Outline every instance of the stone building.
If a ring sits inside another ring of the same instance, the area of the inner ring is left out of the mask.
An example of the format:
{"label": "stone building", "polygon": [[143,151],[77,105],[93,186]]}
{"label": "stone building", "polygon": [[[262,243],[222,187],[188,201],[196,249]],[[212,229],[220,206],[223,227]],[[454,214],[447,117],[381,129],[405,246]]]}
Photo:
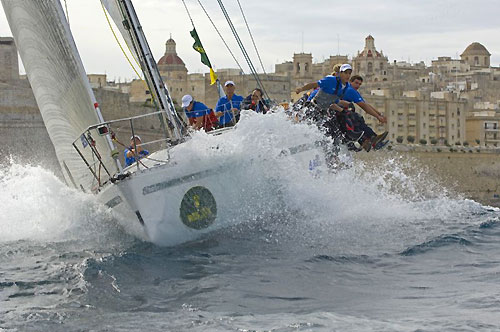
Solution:
{"label": "stone building", "polygon": [[374,38],[370,35],[365,38],[365,46],[363,51],[359,52],[353,60],[353,71],[357,74],[363,76],[368,81],[386,81],[389,79],[388,62],[388,58],[384,55],[382,51],[377,51],[375,47]]}
{"label": "stone building", "polygon": [[482,102],[480,103],[475,103],[473,109],[468,112],[466,123],[467,132],[466,133],[468,141],[471,145],[494,146],[500,146],[500,110],[499,103],[495,104],[487,102]]}
{"label": "stone building", "polygon": [[389,91],[375,90],[372,95],[365,95],[365,100],[386,116],[387,120],[387,124],[381,124],[372,116],[364,114],[365,119],[368,125],[378,132],[382,132],[387,130],[389,134],[388,138],[392,141],[396,141],[398,137],[402,137],[404,142],[408,142],[412,137],[414,141],[418,143],[421,139],[425,140],[429,143],[434,140],[441,144],[453,144],[466,140],[465,121],[467,112],[467,101],[457,99],[456,95],[452,93],[446,92],[435,94],[423,94],[418,91],[407,92],[400,96],[391,95]]}
{"label": "stone building", "polygon": [[172,98],[176,103],[180,103],[181,97],[187,93],[187,81],[188,71],[182,59],[177,55],[176,48],[176,42],[171,38],[167,40],[165,53],[158,61],[158,67],[163,80],[167,83]]}
{"label": "stone building", "polygon": [[467,47],[461,55],[461,59],[465,61],[468,64],[473,67],[477,67],[486,68],[490,67],[490,57],[491,55],[487,49],[481,44],[477,42],[474,42]]}
{"label": "stone building", "polygon": [[0,82],[14,81],[19,79],[19,68],[17,50],[13,37],[0,37]]}

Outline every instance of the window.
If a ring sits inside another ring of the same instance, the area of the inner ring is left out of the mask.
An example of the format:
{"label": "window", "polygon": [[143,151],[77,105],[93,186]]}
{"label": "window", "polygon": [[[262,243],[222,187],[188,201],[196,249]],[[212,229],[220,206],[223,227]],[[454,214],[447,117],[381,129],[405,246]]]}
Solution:
{"label": "window", "polygon": [[423,127],[425,130],[426,126],[426,123],[423,123]]}
{"label": "window", "polygon": [[478,66],[479,64],[479,58],[480,57],[476,56],[474,58],[474,65]]}
{"label": "window", "polygon": [[373,71],[373,64],[370,62],[368,62],[368,73],[372,73]]}

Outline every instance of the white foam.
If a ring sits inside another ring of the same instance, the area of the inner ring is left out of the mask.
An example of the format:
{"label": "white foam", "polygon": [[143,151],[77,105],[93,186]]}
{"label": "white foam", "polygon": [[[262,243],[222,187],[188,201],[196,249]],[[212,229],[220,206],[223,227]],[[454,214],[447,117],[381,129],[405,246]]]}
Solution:
{"label": "white foam", "polygon": [[[385,223],[389,220],[411,220],[416,223],[437,217],[444,219],[481,206],[473,202],[465,204],[461,197],[450,199],[445,188],[440,187],[429,175],[416,170],[411,162],[387,155],[383,168],[374,168],[370,164],[354,160],[351,168],[332,173],[323,165],[315,175],[306,167],[298,167],[292,159],[279,157],[284,148],[305,143],[313,144],[324,137],[315,126],[291,123],[283,112],[263,115],[244,110],[236,129],[223,135],[214,136],[199,132],[193,134],[193,139],[175,148],[172,153],[175,158],[184,159],[194,163],[205,163],[208,169],[223,165],[232,160],[233,168],[227,172],[227,186],[241,186],[242,204],[234,208],[245,211],[248,220],[269,212],[275,212],[282,200],[290,208],[299,211],[308,218],[308,223],[332,224],[367,223]],[[94,197],[69,188],[50,172],[39,167],[25,166],[12,163],[0,170],[0,199],[3,209],[0,219],[0,241],[10,241],[22,239],[49,240],[57,241],[80,236],[79,232],[102,234],[113,220],[109,210],[95,202]],[[350,155],[344,152],[346,161]],[[281,197],[277,197],[278,190]]]}
{"label": "white foam", "polygon": [[63,241],[96,236],[95,232],[102,232],[101,224],[112,219],[108,210],[94,201],[94,197],[69,188],[52,173],[40,167],[10,163],[10,165],[4,165],[0,172],[0,200],[2,204],[2,212],[0,216],[0,241],[30,240],[51,241]]}

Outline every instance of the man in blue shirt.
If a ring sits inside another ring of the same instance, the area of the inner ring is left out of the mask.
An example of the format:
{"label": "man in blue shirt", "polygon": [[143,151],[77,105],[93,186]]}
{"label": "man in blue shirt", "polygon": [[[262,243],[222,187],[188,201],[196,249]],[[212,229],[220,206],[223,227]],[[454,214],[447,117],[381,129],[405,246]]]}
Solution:
{"label": "man in blue shirt", "polygon": [[[351,79],[351,85],[349,89],[348,88],[343,98],[343,100],[348,103],[355,103],[363,109],[366,113],[371,115],[375,117],[381,123],[386,123],[387,121],[385,117],[380,113],[371,105],[365,102],[365,101],[357,90],[359,89],[363,82],[363,78],[358,75],[354,75]],[[342,104],[345,106],[345,103]]]}
{"label": "man in blue shirt", "polygon": [[235,85],[233,81],[225,81],[225,88],[226,96],[220,98],[217,103],[215,111],[215,115],[218,117],[218,121],[220,126],[231,126],[235,124],[239,119],[239,115],[241,104],[244,98],[241,96],[235,94]]}
{"label": "man in blue shirt", "polygon": [[141,144],[142,144],[141,138],[137,135],[130,137],[130,146],[124,150],[125,164],[126,168],[136,162],[136,156],[140,159],[145,156],[149,155],[149,151],[142,148]]}
{"label": "man in blue shirt", "polygon": [[[363,99],[359,92],[357,91],[362,84],[363,78],[358,75],[351,76],[351,85],[347,90],[343,97],[343,100],[339,103],[345,107],[349,107],[349,103],[354,103],[361,107],[366,113],[375,117],[381,123],[386,123],[387,121],[385,117]],[[369,127],[366,124],[363,117],[357,113],[353,112],[350,117],[354,123],[355,131],[364,131],[364,139],[362,145],[365,150],[368,151],[373,147],[375,147],[387,137],[388,131],[378,135]]]}
{"label": "man in blue shirt", "polygon": [[340,68],[339,72],[337,76],[329,75],[318,81],[309,83],[295,90],[297,94],[307,90],[319,88],[319,90],[311,101],[323,110],[330,108],[334,110],[341,111],[342,109],[335,102],[344,95],[349,85],[349,79],[352,72],[352,67],[348,64],[343,64]]}
{"label": "man in blue shirt", "polygon": [[202,128],[207,132],[213,130],[217,125],[217,120],[212,110],[202,103],[194,100],[191,95],[186,95],[182,97],[182,106],[189,121],[189,123],[195,130],[199,130]]}

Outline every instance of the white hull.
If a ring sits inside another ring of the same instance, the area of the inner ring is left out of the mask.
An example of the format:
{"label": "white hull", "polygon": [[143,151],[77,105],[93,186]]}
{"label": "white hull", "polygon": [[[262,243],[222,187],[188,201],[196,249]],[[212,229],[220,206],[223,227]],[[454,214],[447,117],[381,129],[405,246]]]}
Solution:
{"label": "white hull", "polygon": [[[196,239],[201,235],[219,228],[234,225],[248,218],[248,211],[258,211],[261,207],[255,196],[263,196],[265,191],[272,191],[272,181],[267,181],[267,188],[259,187],[257,192],[253,186],[253,179],[243,174],[236,185],[230,178],[243,167],[236,162],[228,160],[224,163],[215,164],[207,163],[173,162],[144,169],[137,170],[124,180],[105,186],[98,196],[101,202],[115,209],[120,215],[126,229],[138,237],[158,245],[169,246]],[[320,153],[319,148],[312,146],[285,148],[286,153],[274,158],[287,158],[294,166],[306,170],[310,168],[312,163],[317,166]],[[270,204],[279,204],[279,200],[274,199]]]}

